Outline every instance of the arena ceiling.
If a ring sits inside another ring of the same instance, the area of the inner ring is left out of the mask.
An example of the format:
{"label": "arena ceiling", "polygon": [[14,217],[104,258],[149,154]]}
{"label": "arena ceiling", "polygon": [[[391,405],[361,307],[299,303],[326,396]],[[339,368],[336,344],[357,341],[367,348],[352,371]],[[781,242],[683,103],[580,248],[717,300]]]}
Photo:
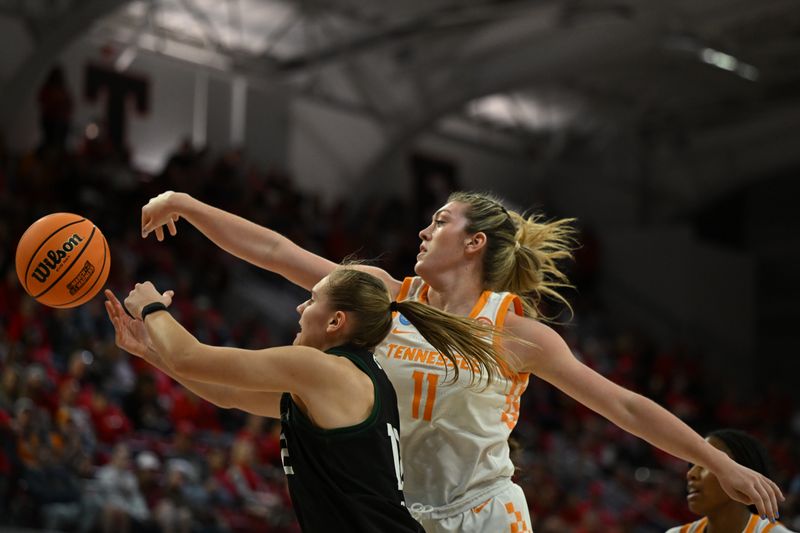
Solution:
{"label": "arena ceiling", "polygon": [[390,139],[374,164],[425,131],[433,130],[524,154],[552,154],[562,150],[567,138],[606,139],[622,129],[679,135],[747,122],[752,115],[800,108],[800,4],[795,0],[527,0],[303,0],[0,0],[0,14],[20,20],[35,46],[5,84],[0,117],[6,121],[24,92],[34,85],[61,50],[76,38],[87,38],[116,45],[116,65],[123,70],[139,52],[168,55],[208,68],[282,85],[293,91],[375,119]]}

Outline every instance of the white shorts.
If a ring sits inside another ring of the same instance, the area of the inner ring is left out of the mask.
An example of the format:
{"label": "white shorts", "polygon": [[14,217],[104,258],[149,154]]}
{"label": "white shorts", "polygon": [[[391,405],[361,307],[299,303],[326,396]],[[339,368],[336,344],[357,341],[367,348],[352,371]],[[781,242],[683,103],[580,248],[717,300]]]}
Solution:
{"label": "white shorts", "polygon": [[518,485],[510,483],[508,487],[494,496],[479,504],[458,514],[442,518],[432,518],[428,516],[422,516],[416,517],[427,533],[454,533],[458,532],[467,533],[528,533],[532,531],[528,506],[523,491]]}

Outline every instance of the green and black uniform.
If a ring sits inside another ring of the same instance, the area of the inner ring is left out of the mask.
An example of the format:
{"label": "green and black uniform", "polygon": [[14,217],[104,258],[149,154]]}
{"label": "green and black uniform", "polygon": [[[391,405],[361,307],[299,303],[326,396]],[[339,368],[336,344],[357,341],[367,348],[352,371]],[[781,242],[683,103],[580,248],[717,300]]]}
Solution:
{"label": "green and black uniform", "polygon": [[345,357],[371,378],[375,392],[373,409],[366,420],[354,426],[327,430],[316,427],[295,403],[288,392],[283,395],[281,401],[281,454],[291,496],[300,526],[304,532],[393,533],[424,532],[423,528],[412,518],[405,506],[402,490],[402,466],[399,449],[399,418],[395,391],[388,378],[369,351],[351,346],[342,346],[326,351],[332,355]]}

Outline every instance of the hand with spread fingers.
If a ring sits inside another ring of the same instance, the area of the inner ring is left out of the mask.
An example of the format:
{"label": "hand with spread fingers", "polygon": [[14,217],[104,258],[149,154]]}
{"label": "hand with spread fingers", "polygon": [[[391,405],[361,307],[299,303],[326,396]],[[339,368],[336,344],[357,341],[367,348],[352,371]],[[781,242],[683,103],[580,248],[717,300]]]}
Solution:
{"label": "hand with spread fingers", "polygon": [[146,238],[154,230],[158,241],[164,241],[164,226],[166,226],[171,236],[175,236],[177,233],[176,223],[181,216],[174,209],[171,203],[177,194],[173,191],[166,191],[151,199],[142,209],[141,229],[143,238]]}
{"label": "hand with spread fingers", "polygon": [[133,318],[126,313],[121,303],[109,289],[104,292],[107,299],[105,303],[106,310],[115,330],[115,342],[118,347],[133,355],[140,357],[145,358],[147,351],[152,348],[149,336],[142,321]]}
{"label": "hand with spread fingers", "polygon": [[732,460],[727,463],[725,468],[714,472],[721,487],[732,499],[748,505],[755,505],[761,516],[774,521],[779,517],[778,503],[785,500],[780,488],[772,481],[763,475],[739,464]]}

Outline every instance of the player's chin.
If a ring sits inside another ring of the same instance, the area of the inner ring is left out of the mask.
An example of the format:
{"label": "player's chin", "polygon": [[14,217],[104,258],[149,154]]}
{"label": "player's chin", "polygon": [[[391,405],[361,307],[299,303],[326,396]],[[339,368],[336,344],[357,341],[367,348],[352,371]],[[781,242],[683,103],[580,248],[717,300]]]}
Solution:
{"label": "player's chin", "polygon": [[707,507],[704,503],[703,499],[697,494],[693,494],[687,497],[687,502],[689,510],[694,514],[700,516],[705,516],[707,513]]}
{"label": "player's chin", "polygon": [[427,274],[431,272],[431,265],[426,261],[424,256],[421,254],[419,255],[414,267],[414,273],[421,277],[425,278]]}

